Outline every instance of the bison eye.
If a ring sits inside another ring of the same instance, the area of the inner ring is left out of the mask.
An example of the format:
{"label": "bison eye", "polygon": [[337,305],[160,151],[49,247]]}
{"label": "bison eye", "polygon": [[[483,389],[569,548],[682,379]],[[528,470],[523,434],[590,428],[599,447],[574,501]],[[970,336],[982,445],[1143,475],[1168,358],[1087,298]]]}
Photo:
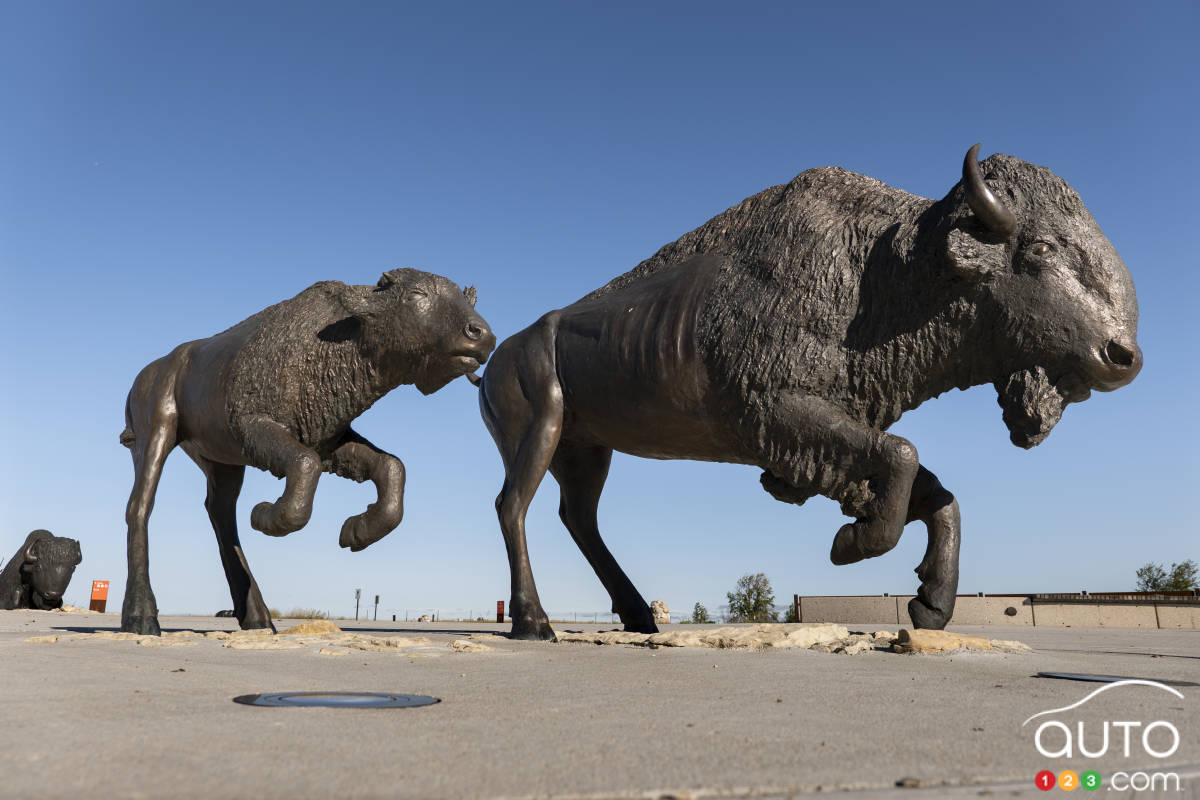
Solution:
{"label": "bison eye", "polygon": [[1042,241],[1038,241],[1031,246],[1030,251],[1033,255],[1040,256],[1044,256],[1048,254],[1052,248],[1049,243]]}

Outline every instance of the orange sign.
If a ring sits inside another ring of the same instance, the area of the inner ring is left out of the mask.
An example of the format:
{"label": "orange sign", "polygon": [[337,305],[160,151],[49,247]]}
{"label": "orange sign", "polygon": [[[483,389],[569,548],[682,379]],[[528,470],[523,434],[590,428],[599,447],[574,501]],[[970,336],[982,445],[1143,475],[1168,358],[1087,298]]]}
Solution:
{"label": "orange sign", "polygon": [[92,584],[91,600],[107,600],[109,585],[108,581],[95,580]]}

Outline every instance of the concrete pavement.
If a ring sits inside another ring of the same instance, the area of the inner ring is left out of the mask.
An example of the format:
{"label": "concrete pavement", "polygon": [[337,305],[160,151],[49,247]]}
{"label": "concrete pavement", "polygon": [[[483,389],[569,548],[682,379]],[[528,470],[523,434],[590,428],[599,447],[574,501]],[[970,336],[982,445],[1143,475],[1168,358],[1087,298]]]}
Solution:
{"label": "concrete pavement", "polygon": [[[1200,683],[1200,631],[954,627],[959,632],[1022,641],[1035,649],[1031,654],[965,653],[931,656],[872,652],[851,656],[801,650],[755,651],[490,641],[493,652],[454,653],[448,642],[508,626],[467,623],[339,623],[348,631],[429,638],[429,648],[403,653],[359,652],[340,657],[321,655],[316,644],[293,650],[234,650],[206,638],[188,646],[148,647],[125,641],[63,638],[54,643],[28,642],[38,636],[120,628],[118,615],[0,611],[0,797],[419,798],[788,797],[838,789],[866,797],[1048,796],[1032,784],[1038,771],[1098,771],[1111,798],[1113,775],[1178,775],[1183,793],[1166,792],[1163,797],[1195,797],[1200,785],[1200,686],[1178,685],[1173,693],[1147,686],[1118,687],[1059,717],[1073,730],[1082,721],[1088,749],[1098,751],[1105,722],[1139,722],[1140,728],[1112,728],[1105,755],[1048,758],[1035,748],[1033,714],[1076,703],[1101,685],[1031,677],[1038,671],[1083,672]],[[261,708],[234,704],[233,696],[260,692],[325,690],[432,694],[444,702],[412,710]],[[163,630],[235,630],[235,620],[163,616]],[[1179,745],[1167,758],[1171,730],[1158,725],[1145,752],[1139,731],[1161,719],[1179,731]],[[1060,729],[1046,733],[1043,749],[1060,750],[1065,739]],[[1120,733],[1133,729],[1131,754],[1124,756]],[[613,627],[567,624],[559,629],[594,630]]]}

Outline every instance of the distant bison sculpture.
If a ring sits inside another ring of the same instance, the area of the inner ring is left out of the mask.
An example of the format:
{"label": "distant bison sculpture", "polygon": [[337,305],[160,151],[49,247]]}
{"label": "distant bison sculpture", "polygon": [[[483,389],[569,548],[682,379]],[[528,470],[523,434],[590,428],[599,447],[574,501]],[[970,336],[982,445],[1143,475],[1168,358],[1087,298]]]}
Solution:
{"label": "distant bison sculpture", "polygon": [[513,634],[522,638],[553,638],[529,566],[524,527],[527,508],[548,468],[561,486],[560,517],[606,588],[628,631],[656,631],[650,610],[599,537],[596,511],[614,449],[642,457],[727,462],[760,466],[762,487],[778,500],[799,504],[818,494],[834,498],[854,521],[839,528],[833,541],[831,560],[840,565],[883,554],[895,546],[907,521],[922,520],[930,541],[917,573],[922,583],[908,610],[916,627],[943,628],[952,614],[957,586],[960,521],[956,500],[921,463],[911,442],[885,432],[904,412],[949,389],[993,383],[1013,442],[1026,449],[1044,440],[1068,403],[1129,384],[1143,364],[1136,342],[1137,306],[1131,275],[1074,190],[1047,169],[999,154],[978,163],[976,144],[964,159],[962,180],[940,201],[921,198],[836,167],[813,169],[743,201],[571,306],[549,313],[499,346],[482,380],[481,413],[502,455],[507,476],[496,504],[510,563]]}
{"label": "distant bison sculpture", "polygon": [[378,489],[378,500],[341,527],[339,545],[359,552],[394,529],[402,519],[405,471],[400,459],[381,450],[351,429],[350,423],[395,386],[412,383],[426,395],[484,364],[496,341],[486,322],[474,311],[475,289],[462,290],[443,277],[410,269],[387,271],[374,287],[322,281],[210,338],[186,343],[144,368],[135,380],[126,404],[126,427],[119,439],[132,450],[135,480],[127,510],[129,572],[122,612],[122,631],[158,635],[157,609],[148,576],[147,523],[164,460],[178,444],[205,473],[209,485],[205,505],[216,534],[237,618],[242,628],[273,628],[269,613],[247,564],[237,533],[235,507],[247,465],[286,479],[282,496],[275,503],[261,502],[252,509],[251,527],[277,537],[302,528],[309,520],[318,477],[323,470],[360,482],[370,479]]}
{"label": "distant bison sculpture", "polygon": [[63,597],[76,567],[82,560],[81,549],[78,540],[55,536],[49,531],[40,529],[31,532],[19,549],[0,572],[0,609],[37,609],[46,610],[62,608]]}

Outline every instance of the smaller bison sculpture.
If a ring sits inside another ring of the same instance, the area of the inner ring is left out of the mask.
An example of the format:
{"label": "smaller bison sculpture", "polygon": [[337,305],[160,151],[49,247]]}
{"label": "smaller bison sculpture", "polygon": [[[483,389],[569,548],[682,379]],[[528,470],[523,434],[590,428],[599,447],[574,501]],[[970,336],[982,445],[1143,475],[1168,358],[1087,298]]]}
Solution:
{"label": "smaller bison sculpture", "polygon": [[63,597],[76,567],[82,560],[81,549],[78,540],[55,536],[49,531],[40,529],[31,532],[19,549],[0,573],[0,610],[29,609],[49,610],[63,607]]}
{"label": "smaller bison sculpture", "polygon": [[600,538],[596,512],[614,450],[649,458],[728,462],[759,467],[761,485],[774,499],[799,505],[816,494],[835,499],[853,520],[833,536],[831,561],[842,565],[881,555],[895,547],[907,522],[923,521],[930,541],[917,573],[922,583],[908,610],[916,627],[943,628],[953,612],[958,576],[960,521],[957,501],[920,459],[913,443],[886,431],[905,412],[950,389],[993,384],[1013,443],[1027,449],[1045,440],[1067,405],[1130,383],[1143,363],[1136,341],[1138,311],[1133,282],[1121,259],[1073,189],[1049,170],[1002,154],[977,162],[978,144],[963,159],[962,178],[940,201],[918,197],[838,168],[818,168],[742,201],[578,302],[548,314],[499,346],[482,380],[481,412],[503,458],[506,478],[496,504],[510,562],[513,634],[520,638],[553,638],[529,565],[525,534],[526,511],[547,470],[560,484],[560,517],[608,592],[628,631],[655,632],[652,612]]}
{"label": "smaller bison sculpture", "polygon": [[159,635],[156,603],[149,583],[147,525],[163,464],[171,449],[179,445],[207,476],[206,510],[215,531],[237,618],[242,628],[273,628],[268,610],[246,561],[237,532],[235,508],[247,465],[285,479],[285,489],[277,502],[261,502],[252,509],[250,527],[272,536],[284,536],[307,524],[320,472],[375,483],[379,497],[364,513],[348,518],[340,530],[339,545],[358,552],[392,531],[402,521],[405,472],[402,462],[356,433],[349,424],[389,391],[402,384],[414,384],[424,394],[433,393],[457,377],[475,372],[495,347],[495,336],[474,309],[475,288],[461,289],[444,277],[411,269],[386,271],[374,287],[322,281],[210,338],[185,343],[143,369],[135,380],[126,404],[126,427],[119,440],[132,451],[135,479],[126,514],[128,530],[128,578],[122,611],[122,631]]}

